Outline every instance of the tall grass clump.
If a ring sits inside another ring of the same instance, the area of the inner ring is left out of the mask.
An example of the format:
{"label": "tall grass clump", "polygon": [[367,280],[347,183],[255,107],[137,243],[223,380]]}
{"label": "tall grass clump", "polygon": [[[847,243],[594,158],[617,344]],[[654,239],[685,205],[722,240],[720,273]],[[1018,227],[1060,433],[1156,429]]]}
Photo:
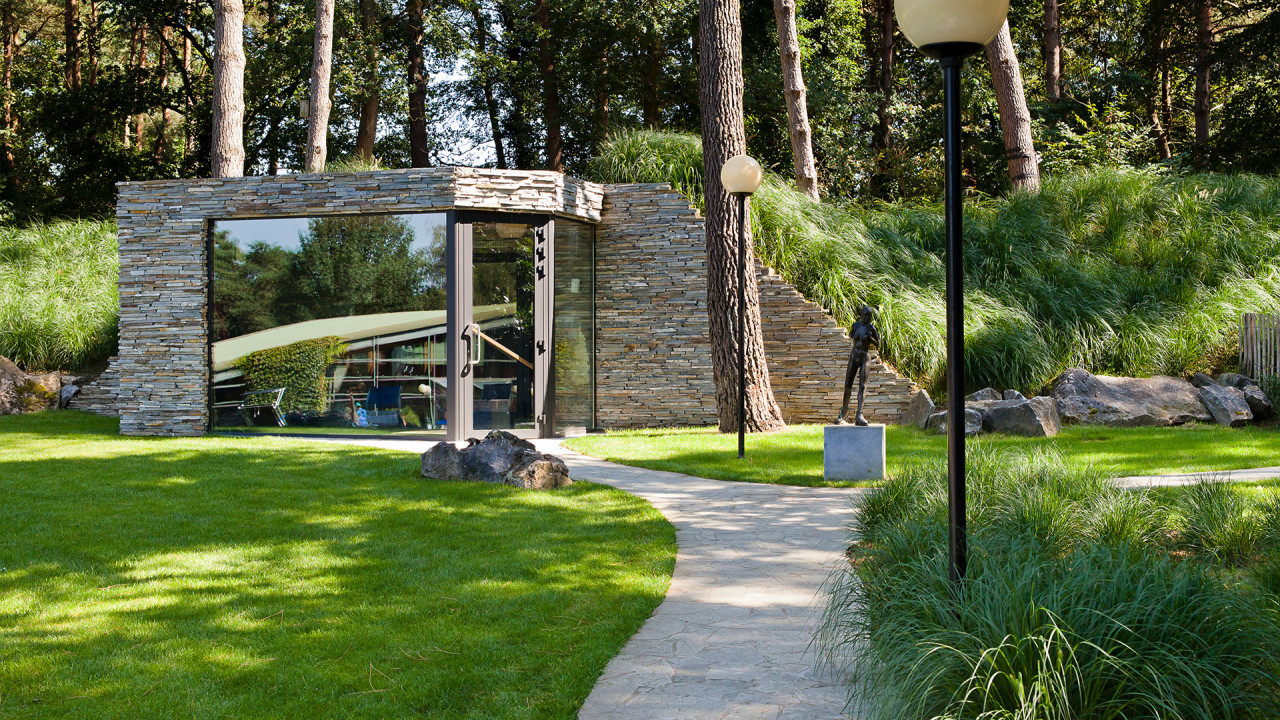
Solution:
{"label": "tall grass clump", "polygon": [[[1280,714],[1280,609],[1266,562],[1254,573],[1242,572],[1216,548],[1203,542],[1178,517],[1210,503],[1216,518],[1230,523],[1247,516],[1272,529],[1280,518],[1276,503],[1242,493],[1236,506],[1217,500],[1221,483],[1199,485],[1167,511],[1146,491],[1122,491],[1093,469],[1069,465],[1054,452],[1026,454],[983,449],[973,455],[969,480],[970,563],[962,597],[954,598],[947,580],[945,464],[923,464],[901,474],[867,496],[854,526],[855,542],[848,567],[835,572],[828,585],[829,601],[817,640],[826,660],[850,671],[851,704],[858,716],[877,720],[1118,718],[1249,719]],[[1280,558],[1269,530],[1256,537],[1253,549]]]}
{"label": "tall grass clump", "polygon": [[64,221],[21,228],[0,228],[0,352],[28,370],[79,369],[92,367],[116,351],[119,302],[117,240],[113,222]]}
{"label": "tall grass clump", "polygon": [[[1065,367],[1080,366],[1095,372],[1138,376],[1211,369],[1231,352],[1241,312],[1280,312],[1280,179],[1240,175],[1167,176],[1131,169],[1100,169],[1047,178],[1042,192],[969,202],[966,208],[966,376],[972,385],[1037,391]],[[846,325],[863,303],[879,307],[885,358],[926,386],[940,383],[945,363],[943,215],[940,203],[881,203],[866,207],[850,203],[816,203],[773,174],[751,201],[757,255]],[[668,182],[702,206],[702,163],[698,138],[645,131],[616,135],[592,165],[594,178],[606,182]]]}

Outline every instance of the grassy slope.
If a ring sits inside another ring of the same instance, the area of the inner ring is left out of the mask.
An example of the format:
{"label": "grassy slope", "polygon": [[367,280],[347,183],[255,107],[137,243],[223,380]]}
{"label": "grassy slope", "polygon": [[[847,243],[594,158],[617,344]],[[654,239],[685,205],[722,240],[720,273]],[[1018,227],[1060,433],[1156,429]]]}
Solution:
{"label": "grassy slope", "polygon": [[[736,435],[718,433],[713,429],[655,430],[625,431],[568,440],[567,446],[586,454],[626,464],[717,479],[808,486],[828,485],[822,478],[822,425],[799,425],[774,434],[748,435],[746,459],[736,459]],[[1226,470],[1280,465],[1280,430],[1257,427],[1233,429],[1212,425],[1196,425],[1172,428],[1138,428],[1068,427],[1056,438],[1027,438],[991,435],[969,441],[971,446],[1009,449],[1056,448],[1073,462],[1090,464],[1122,476],[1182,472]],[[913,427],[887,426],[888,474],[898,474],[907,464],[945,456],[946,436],[923,432]]]}
{"label": "grassy slope", "polygon": [[[970,384],[1035,391],[1068,365],[1122,375],[1179,374],[1229,362],[1241,311],[1280,312],[1280,180],[1251,176],[1211,175],[1177,178],[1136,171],[1106,170],[1047,179],[1043,193],[971,202],[966,207],[966,366]],[[879,307],[885,357],[910,376],[930,386],[940,379],[945,361],[941,206],[936,204],[844,205],[812,202],[772,175],[751,203],[758,256],[847,325],[863,302]],[[617,136],[594,164],[593,175],[604,181],[671,182],[701,205],[701,153],[697,137],[644,132]]]}
{"label": "grassy slope", "polygon": [[0,419],[0,718],[318,717],[573,718],[603,667],[663,598],[674,566],[674,529],[652,507],[631,495],[587,482],[557,492],[526,492],[504,487],[422,480],[413,455],[275,439],[133,439],[117,436],[115,422],[66,412]]}
{"label": "grassy slope", "polygon": [[22,229],[0,228],[0,353],[28,369],[81,369],[97,365],[116,350],[118,302],[118,254],[113,222],[64,221]]}

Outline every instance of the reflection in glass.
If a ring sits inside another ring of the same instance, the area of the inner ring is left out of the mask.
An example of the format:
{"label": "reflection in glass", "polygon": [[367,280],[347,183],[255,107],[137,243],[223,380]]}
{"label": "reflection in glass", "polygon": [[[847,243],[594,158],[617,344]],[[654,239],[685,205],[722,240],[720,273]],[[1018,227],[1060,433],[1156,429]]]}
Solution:
{"label": "reflection in glass", "polygon": [[594,415],[594,229],[591,225],[558,219],[555,225],[554,316],[555,370],[554,387],[555,409],[555,431],[557,435],[581,433],[595,426]]}
{"label": "reflection in glass", "polygon": [[443,213],[224,221],[215,223],[212,318],[214,387],[214,427],[299,432],[441,431],[445,420],[446,352],[445,280],[447,270],[445,220]]}
{"label": "reflection in glass", "polygon": [[474,430],[534,428],[534,302],[533,227],[523,223],[477,223],[472,224],[472,267],[473,319],[478,328],[475,340],[476,360],[472,366]]}

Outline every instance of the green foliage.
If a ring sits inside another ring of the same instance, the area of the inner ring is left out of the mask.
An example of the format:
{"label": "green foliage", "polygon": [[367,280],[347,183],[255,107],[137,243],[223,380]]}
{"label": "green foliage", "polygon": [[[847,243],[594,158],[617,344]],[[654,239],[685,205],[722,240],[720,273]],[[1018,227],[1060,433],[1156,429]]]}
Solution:
{"label": "green foliage", "polygon": [[[1244,175],[1201,175],[1183,178],[1130,170],[1097,169],[1048,178],[1043,193],[970,203],[966,208],[966,372],[969,385],[1036,391],[1070,365],[1120,375],[1179,374],[1211,368],[1235,341],[1240,313],[1280,311],[1280,180]],[[911,203],[873,205],[815,203],[771,174],[751,202],[757,255],[847,326],[862,303],[878,306],[883,339],[882,354],[902,371],[926,385],[940,385],[945,363],[943,220],[939,205]],[[701,170],[696,138],[637,133],[616,137],[593,167],[604,181],[668,181],[701,203]]]}
{"label": "green foliage", "polygon": [[1181,521],[1181,543],[1192,552],[1212,555],[1228,564],[1241,565],[1254,558],[1266,534],[1263,513],[1255,506],[1256,502],[1240,488],[1226,482],[1207,482],[1193,485],[1182,496],[1178,514]]}
{"label": "green foliage", "polygon": [[119,304],[117,286],[118,274],[117,241],[113,222],[66,221],[20,228],[0,227],[0,352],[28,370],[85,369],[100,364],[116,351]]}
{"label": "green foliage", "polygon": [[328,366],[346,350],[346,344],[338,336],[328,336],[257,351],[244,356],[234,362],[234,367],[242,373],[247,384],[247,391],[269,390],[282,387],[286,388],[279,409],[283,412],[319,413],[327,409],[329,402],[329,384],[325,374]]}
{"label": "green foliage", "polygon": [[[855,547],[849,568],[835,571],[819,640],[828,661],[852,669],[851,700],[868,718],[901,720],[951,718],[1254,718],[1275,716],[1280,704],[1280,608],[1262,583],[1249,583],[1211,547],[1191,540],[1146,492],[1118,490],[1102,473],[1053,453],[1020,454],[982,450],[971,456],[969,482],[970,561],[962,599],[955,599],[947,582],[945,463],[933,462],[907,471],[869,494],[854,525]],[[1240,494],[1251,513],[1278,519],[1258,498]],[[1192,487],[1190,494],[1218,494],[1219,483]],[[1174,546],[1191,550],[1189,557],[1172,557]]]}

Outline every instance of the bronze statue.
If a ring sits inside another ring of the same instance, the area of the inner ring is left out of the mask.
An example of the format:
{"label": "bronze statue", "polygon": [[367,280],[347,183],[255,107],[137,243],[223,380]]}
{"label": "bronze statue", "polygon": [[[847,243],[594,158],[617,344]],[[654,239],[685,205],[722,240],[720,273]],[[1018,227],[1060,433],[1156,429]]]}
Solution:
{"label": "bronze statue", "polygon": [[859,309],[859,320],[850,328],[849,335],[853,345],[846,374],[842,407],[836,424],[843,425],[849,424],[846,418],[854,376],[859,378],[858,401],[854,424],[860,426],[869,425],[862,412],[864,401],[869,350],[872,345],[880,346],[880,337],[872,322],[874,312],[871,307],[864,306]]}

